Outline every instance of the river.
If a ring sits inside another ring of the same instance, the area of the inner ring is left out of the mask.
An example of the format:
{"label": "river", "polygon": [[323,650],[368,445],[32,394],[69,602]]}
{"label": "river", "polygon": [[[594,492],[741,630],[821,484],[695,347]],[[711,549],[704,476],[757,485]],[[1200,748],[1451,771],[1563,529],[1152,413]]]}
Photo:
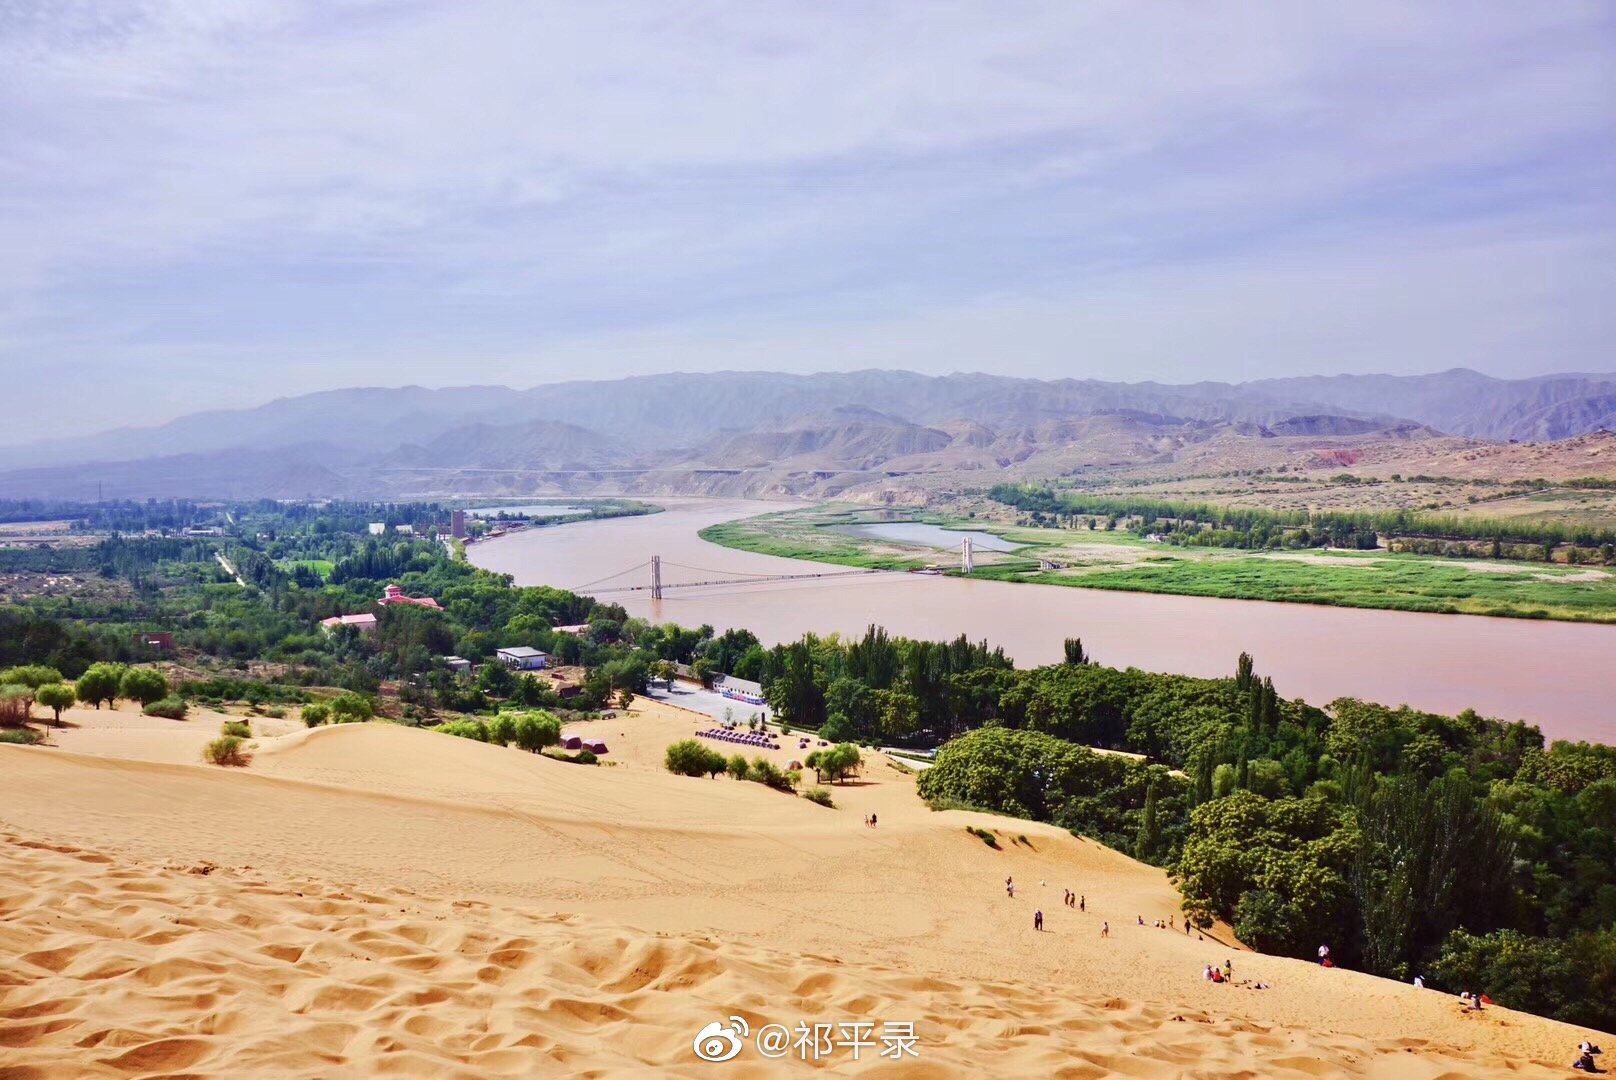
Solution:
{"label": "river", "polygon": [[[1058,661],[1065,637],[1081,637],[1090,656],[1101,663],[1210,677],[1232,673],[1238,652],[1249,652],[1282,695],[1320,704],[1345,695],[1451,714],[1468,706],[1487,716],[1538,723],[1548,737],[1616,743],[1616,626],[1385,611],[1122,592],[903,574],[853,576],[674,589],[657,603],[646,592],[608,593],[615,586],[648,584],[650,556],[662,556],[664,585],[726,577],[845,570],[837,567],[726,549],[699,539],[696,532],[710,524],[786,508],[777,503],[711,499],[667,500],[665,513],[582,522],[516,534],[467,548],[474,564],[513,575],[518,584],[576,588],[622,604],[632,614],[689,626],[746,627],[768,644],[797,637],[804,632],[859,634],[872,622],[909,637],[947,640],[961,633],[1002,646],[1022,667]],[[599,581],[636,566],[632,574]]]}

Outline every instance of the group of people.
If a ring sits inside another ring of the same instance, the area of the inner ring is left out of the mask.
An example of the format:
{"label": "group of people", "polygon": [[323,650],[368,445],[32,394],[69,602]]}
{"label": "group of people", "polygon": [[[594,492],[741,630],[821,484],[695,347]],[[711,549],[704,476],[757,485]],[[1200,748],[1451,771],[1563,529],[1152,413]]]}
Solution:
{"label": "group of people", "polygon": [[877,827],[877,816],[874,812],[865,817],[864,823],[866,827],[873,828]]}
{"label": "group of people", "polygon": [[1073,908],[1082,911],[1086,911],[1086,896],[1081,896],[1069,890],[1065,890],[1064,901],[1064,905],[1069,908]]}
{"label": "group of people", "polygon": [[1223,983],[1232,981],[1232,963],[1231,959],[1226,959],[1224,965],[1220,968],[1214,965],[1206,965],[1202,977],[1207,981],[1215,983]]}
{"label": "group of people", "polygon": [[1578,1047],[1579,1057],[1572,1062],[1570,1068],[1592,1073],[1604,1072],[1598,1066],[1594,1059],[1595,1055],[1602,1055],[1602,1049],[1585,1039]]}

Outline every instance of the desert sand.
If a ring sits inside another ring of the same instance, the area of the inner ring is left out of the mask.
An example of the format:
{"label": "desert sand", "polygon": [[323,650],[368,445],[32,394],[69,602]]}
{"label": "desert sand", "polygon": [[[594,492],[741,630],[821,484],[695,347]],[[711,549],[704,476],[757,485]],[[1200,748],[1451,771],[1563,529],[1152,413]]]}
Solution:
{"label": "desert sand", "polygon": [[[743,782],[675,777],[660,770],[661,748],[712,721],[646,701],[627,715],[571,728],[609,743],[608,765],[588,767],[383,723],[296,731],[292,722],[255,723],[255,758],[245,770],[203,766],[197,756],[218,717],[146,725],[126,711],[75,710],[58,746],[0,749],[0,1076],[502,1076],[651,1074],[759,1076],[821,1068],[892,1075],[1415,1076],[1564,1075],[1578,1038],[1616,1039],[1497,1007],[1472,1015],[1446,994],[1238,949],[1224,926],[1194,937],[1148,925],[1179,913],[1177,895],[1163,872],[1045,825],[923,807],[905,770],[878,758],[858,781],[834,787],[835,810]],[[858,1061],[841,1036],[819,1062],[765,1058],[750,1039],[726,1066],[699,1061],[691,1044],[705,1024],[734,1016],[750,1025],[872,1024]],[[914,1024],[917,1056],[882,1057],[884,1025]],[[1237,986],[1204,983],[1202,967],[1232,959]],[[999,851],[965,831],[968,824],[998,831]],[[1062,906],[1066,887],[1087,897],[1086,914]],[[801,755],[788,737],[776,761]]]}

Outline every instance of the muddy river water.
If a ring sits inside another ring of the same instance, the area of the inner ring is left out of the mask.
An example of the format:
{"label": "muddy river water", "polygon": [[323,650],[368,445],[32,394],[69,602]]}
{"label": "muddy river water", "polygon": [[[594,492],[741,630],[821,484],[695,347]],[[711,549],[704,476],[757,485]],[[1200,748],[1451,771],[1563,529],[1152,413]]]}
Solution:
{"label": "muddy river water", "polygon": [[667,512],[649,516],[589,521],[520,533],[469,547],[470,559],[479,566],[513,575],[517,583],[575,588],[622,604],[632,614],[692,626],[747,627],[768,645],[806,632],[860,634],[871,622],[911,638],[947,639],[962,633],[1002,646],[1022,667],[1057,661],[1065,637],[1080,636],[1089,654],[1101,663],[1207,676],[1232,673],[1238,652],[1249,652],[1282,695],[1322,703],[1345,695],[1451,713],[1470,706],[1485,715],[1536,722],[1548,737],[1616,742],[1616,626],[1370,610],[1121,592],[904,574],[851,575],[669,589],[659,602],[646,591],[616,592],[621,587],[649,584],[649,558],[660,554],[664,585],[777,574],[837,573],[845,568],[730,550],[701,540],[696,533],[710,524],[785,508],[776,503],[716,500],[666,500]]}

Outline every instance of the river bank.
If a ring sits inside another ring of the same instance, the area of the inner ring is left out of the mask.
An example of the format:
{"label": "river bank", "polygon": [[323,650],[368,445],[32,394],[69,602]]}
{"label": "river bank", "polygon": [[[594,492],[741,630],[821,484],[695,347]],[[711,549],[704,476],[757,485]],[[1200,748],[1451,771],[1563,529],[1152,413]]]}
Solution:
{"label": "river bank", "polygon": [[713,543],[751,552],[859,567],[908,570],[934,562],[949,572],[958,573],[960,537],[991,537],[999,543],[974,542],[974,577],[1069,587],[1430,613],[1616,624],[1616,574],[1604,568],[1323,549],[1252,551],[1176,546],[1154,542],[1127,532],[1003,526],[960,516],[821,506],[783,511],[707,527],[701,536]]}
{"label": "river bank", "polygon": [[[769,644],[796,639],[804,632],[858,634],[873,622],[912,638],[989,640],[1025,666],[1059,661],[1064,637],[1079,636],[1098,663],[1204,676],[1227,675],[1241,650],[1252,654],[1283,695],[1323,703],[1345,695],[1451,714],[1470,707],[1485,715],[1538,723],[1549,737],[1616,742],[1616,721],[1607,704],[1616,698],[1616,628],[1583,623],[1474,617],[1075,588],[899,573],[819,579],[746,580],[822,570],[825,565],[728,548],[700,539],[702,529],[782,509],[781,504],[739,500],[666,500],[665,514],[573,524],[474,545],[469,557],[480,567],[512,574],[519,583],[578,588],[622,604],[634,616],[692,626],[745,627]],[[650,556],[662,556],[664,599],[650,599]],[[689,588],[686,583],[717,578],[727,583]]]}

